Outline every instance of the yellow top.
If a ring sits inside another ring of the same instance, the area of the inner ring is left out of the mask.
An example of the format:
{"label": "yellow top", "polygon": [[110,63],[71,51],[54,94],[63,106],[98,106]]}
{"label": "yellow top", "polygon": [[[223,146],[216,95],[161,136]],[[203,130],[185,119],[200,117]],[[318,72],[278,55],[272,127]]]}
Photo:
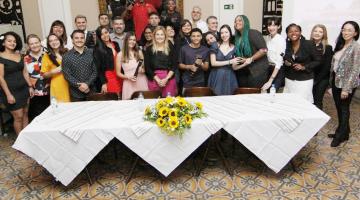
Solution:
{"label": "yellow top", "polygon": [[[58,73],[60,74],[53,75],[51,78],[50,89],[50,95],[55,97],[58,102],[70,102],[69,86],[62,73]],[[42,57],[42,62],[41,73],[45,73],[48,72],[57,67],[56,65],[52,63],[48,54],[47,53]],[[59,64],[61,65],[61,60],[58,59]]]}

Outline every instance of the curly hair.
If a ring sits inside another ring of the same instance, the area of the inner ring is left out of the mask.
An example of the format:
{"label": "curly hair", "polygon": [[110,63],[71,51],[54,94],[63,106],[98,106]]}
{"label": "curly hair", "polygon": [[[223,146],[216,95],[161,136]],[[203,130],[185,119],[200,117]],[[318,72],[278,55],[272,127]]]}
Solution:
{"label": "curly hair", "polygon": [[23,46],[23,44],[20,36],[16,33],[12,31],[10,31],[0,35],[0,52],[6,51],[5,50],[5,46],[3,44],[6,39],[8,36],[12,36],[14,37],[16,41],[16,45],[14,51],[21,51]]}

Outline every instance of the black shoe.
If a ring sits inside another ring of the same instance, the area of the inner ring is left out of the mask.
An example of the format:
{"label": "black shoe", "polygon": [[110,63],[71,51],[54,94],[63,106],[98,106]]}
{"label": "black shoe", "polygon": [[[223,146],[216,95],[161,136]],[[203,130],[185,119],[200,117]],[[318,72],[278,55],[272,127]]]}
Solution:
{"label": "black shoe", "polygon": [[332,141],[330,146],[333,147],[337,147],[338,146],[343,142],[349,139],[348,135],[347,137],[341,138],[334,138]]}

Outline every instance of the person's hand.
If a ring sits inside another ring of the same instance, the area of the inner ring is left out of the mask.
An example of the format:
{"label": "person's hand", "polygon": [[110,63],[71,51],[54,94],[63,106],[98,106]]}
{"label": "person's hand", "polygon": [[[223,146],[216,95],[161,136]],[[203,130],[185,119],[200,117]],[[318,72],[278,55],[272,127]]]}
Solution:
{"label": "person's hand", "polygon": [[333,96],[332,90],[333,89],[329,88],[327,89],[327,93],[331,96]]}
{"label": "person's hand", "polygon": [[106,83],[102,85],[101,92],[102,93],[104,94],[108,92],[107,88],[107,84]]}
{"label": "person's hand", "polygon": [[159,87],[163,87],[163,84],[161,79],[157,77],[153,79],[155,80],[155,81]]}
{"label": "person's hand", "polygon": [[78,88],[81,92],[86,93],[90,92],[89,91],[89,88],[87,84],[85,83],[78,83],[79,88],[78,86]]}
{"label": "person's hand", "polygon": [[193,73],[195,73],[197,71],[197,67],[195,65],[191,65],[189,70]]}
{"label": "person's hand", "polygon": [[302,64],[296,63],[293,65],[293,67],[295,70],[300,71],[305,70],[305,68]]}
{"label": "person's hand", "polygon": [[342,91],[341,94],[341,99],[347,99],[349,95],[349,93],[344,91]]}
{"label": "person's hand", "polygon": [[167,84],[169,79],[165,78],[161,80],[162,82],[162,87],[165,87]]}
{"label": "person's hand", "polygon": [[253,58],[251,57],[247,58],[246,57],[244,64],[248,65],[252,63],[253,62]]}
{"label": "person's hand", "polygon": [[242,58],[240,57],[236,57],[230,60],[230,64],[235,65],[233,64],[238,65],[238,63],[243,63],[242,60]]}
{"label": "person's hand", "polygon": [[129,76],[128,74],[127,79],[131,81],[136,82],[137,78],[137,77],[130,75]]}
{"label": "person's hand", "polygon": [[203,63],[202,59],[198,58],[195,60],[195,64],[200,65],[204,64]]}
{"label": "person's hand", "polygon": [[262,86],[261,90],[268,90],[271,86],[272,82],[269,81],[267,82]]}
{"label": "person's hand", "polygon": [[13,95],[9,94],[11,95],[7,96],[7,100],[8,104],[15,104],[16,102],[16,101]]}
{"label": "person's hand", "polygon": [[286,60],[285,59],[284,64],[289,67],[293,64],[292,63]]}
{"label": "person's hand", "polygon": [[35,94],[34,88],[30,87],[29,88],[29,93],[31,99]]}

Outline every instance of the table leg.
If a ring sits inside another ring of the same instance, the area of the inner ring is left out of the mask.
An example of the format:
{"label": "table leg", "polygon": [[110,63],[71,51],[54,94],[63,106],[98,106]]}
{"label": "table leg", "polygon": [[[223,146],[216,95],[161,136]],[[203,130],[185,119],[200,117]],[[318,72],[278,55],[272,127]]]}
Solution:
{"label": "table leg", "polygon": [[294,172],[298,173],[298,172],[294,163],[293,159],[291,159],[290,163],[292,168]]}
{"label": "table leg", "polygon": [[86,166],[85,168],[85,172],[86,174],[90,185],[92,185],[92,180],[89,172]]}
{"label": "table leg", "polygon": [[[197,178],[200,174],[206,158],[207,157],[210,145],[210,141],[206,141],[206,148],[203,156],[201,160],[199,165],[198,166],[197,172],[196,173]],[[213,136],[210,137],[210,138],[211,139]]]}
{"label": "table leg", "polygon": [[219,155],[220,155],[221,158],[224,166],[226,170],[230,176],[234,176],[233,175],[232,171],[227,161],[221,148],[218,140],[215,139],[215,145]]}
{"label": "table leg", "polygon": [[126,180],[126,184],[130,182],[128,181],[130,181],[132,177],[137,164],[139,160],[139,156],[136,156],[136,157],[128,174],[129,174],[128,178]]}

